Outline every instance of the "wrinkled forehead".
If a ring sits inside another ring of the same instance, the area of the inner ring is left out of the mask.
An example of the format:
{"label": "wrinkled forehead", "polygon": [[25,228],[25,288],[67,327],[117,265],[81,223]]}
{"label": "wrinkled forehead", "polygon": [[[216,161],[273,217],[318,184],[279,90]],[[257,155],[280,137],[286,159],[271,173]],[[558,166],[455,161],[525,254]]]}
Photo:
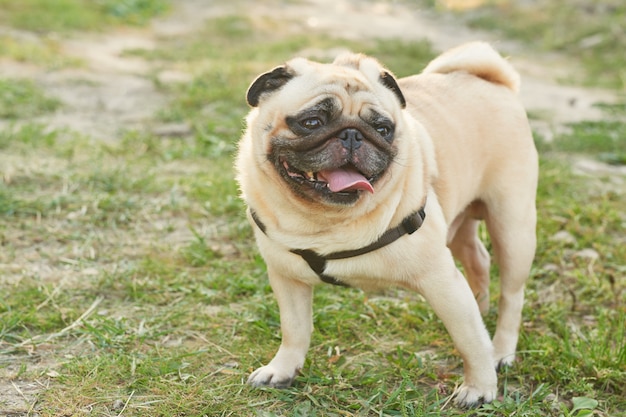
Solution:
{"label": "wrinkled forehead", "polygon": [[289,65],[300,75],[304,77],[310,77],[320,83],[332,83],[352,89],[371,89],[381,75],[381,69],[376,60],[366,58],[358,60],[355,55],[350,55],[348,59],[338,58],[334,63],[322,63],[314,62],[301,58],[297,58],[289,62]]}
{"label": "wrinkled forehead", "polygon": [[[299,58],[289,62],[290,67],[294,69],[300,79],[298,83],[288,84],[285,93],[294,95],[300,99],[302,107],[309,107],[313,101],[319,101],[321,97],[333,97],[339,107],[370,104],[378,105],[380,97],[376,92],[380,87],[377,81],[380,76],[380,68],[376,66],[365,72],[352,66],[340,65],[335,63],[327,64],[313,62]],[[294,91],[288,91],[292,86]],[[311,101],[305,99],[310,96]]]}

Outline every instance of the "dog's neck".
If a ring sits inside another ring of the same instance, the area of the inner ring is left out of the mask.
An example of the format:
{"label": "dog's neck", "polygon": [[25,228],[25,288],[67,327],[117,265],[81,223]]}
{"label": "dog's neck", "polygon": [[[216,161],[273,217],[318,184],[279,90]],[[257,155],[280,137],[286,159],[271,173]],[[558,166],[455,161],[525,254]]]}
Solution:
{"label": "dog's neck", "polygon": [[[421,208],[404,218],[399,225],[388,230],[384,233],[375,241],[368,245],[358,249],[340,251],[324,255],[320,255],[314,251],[309,249],[290,249],[290,252],[301,256],[322,281],[330,284],[342,286],[347,286],[346,284],[335,278],[324,273],[326,267],[327,261],[350,258],[366,254],[386,246],[394,242],[406,234],[411,234],[418,230],[422,225],[425,219],[425,201]],[[260,220],[254,209],[250,208],[250,215],[257,227],[267,236],[267,228],[264,223]]]}

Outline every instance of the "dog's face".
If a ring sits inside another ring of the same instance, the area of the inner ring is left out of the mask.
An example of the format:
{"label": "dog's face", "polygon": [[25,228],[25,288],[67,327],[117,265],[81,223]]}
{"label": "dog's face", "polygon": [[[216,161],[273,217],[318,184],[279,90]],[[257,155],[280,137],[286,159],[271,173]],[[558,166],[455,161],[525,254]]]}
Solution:
{"label": "dog's face", "polygon": [[373,193],[377,183],[387,174],[397,153],[396,138],[398,133],[401,109],[405,106],[405,100],[393,76],[373,59],[358,55],[344,55],[331,64],[319,64],[299,58],[258,77],[249,88],[247,98],[249,105],[258,108],[258,114],[249,127],[253,132],[253,141],[263,141],[258,149],[262,149],[273,171],[268,173],[283,182],[293,194],[306,201],[335,206],[352,206],[366,193]]}

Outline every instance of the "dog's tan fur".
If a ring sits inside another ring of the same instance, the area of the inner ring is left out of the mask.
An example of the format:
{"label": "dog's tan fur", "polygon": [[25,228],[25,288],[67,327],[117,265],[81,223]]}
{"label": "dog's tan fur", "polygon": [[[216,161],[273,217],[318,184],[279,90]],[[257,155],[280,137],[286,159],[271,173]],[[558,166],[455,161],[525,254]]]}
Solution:
{"label": "dog's tan fur", "polygon": [[[321,280],[299,256],[289,252],[294,248],[307,248],[323,254],[366,246],[426,202],[426,221],[418,231],[374,252],[349,259],[330,261],[325,272],[356,288],[375,289],[400,286],[421,292],[445,325],[465,363],[464,381],[455,399],[462,406],[495,399],[497,383],[496,366],[511,364],[514,360],[524,295],[523,291],[535,251],[537,156],[524,110],[515,94],[520,81],[516,71],[487,44],[477,42],[461,46],[438,57],[421,74],[397,81],[408,104],[404,110],[391,90],[379,82],[382,68],[374,59],[359,55],[345,55],[327,66],[298,58],[285,65],[296,76],[278,89],[262,95],[259,106],[252,109],[247,119],[248,129],[241,140],[237,160],[238,179],[244,199],[266,225],[265,233],[253,224],[259,248],[267,264],[269,278],[280,309],[283,341],[271,363],[255,371],[248,380],[254,385],[287,386],[302,367],[312,331],[312,287]],[[374,184],[374,194],[363,193],[352,207],[333,207],[292,193],[267,157],[272,138],[288,131],[284,117],[313,103],[322,94],[340,97],[343,113],[358,115],[367,105],[383,110],[397,123],[393,145],[397,155],[382,178]],[[500,271],[501,289],[497,327],[492,343],[479,314],[488,311],[490,256],[476,234],[479,221],[485,220]],[[454,264],[453,255],[463,264],[467,281]]]}

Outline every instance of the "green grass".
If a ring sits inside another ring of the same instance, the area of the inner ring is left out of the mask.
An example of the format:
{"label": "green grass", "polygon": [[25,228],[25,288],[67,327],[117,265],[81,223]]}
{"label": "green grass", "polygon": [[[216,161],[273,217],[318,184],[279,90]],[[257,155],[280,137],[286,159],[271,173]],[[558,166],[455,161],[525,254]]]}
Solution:
{"label": "green grass", "polygon": [[163,13],[168,9],[170,3],[165,0],[100,0],[96,1],[82,0],[57,0],[53,2],[45,0],[0,0],[0,23],[6,24],[13,27],[39,33],[102,29],[115,24],[145,24],[150,18]]}
{"label": "green grass", "polygon": [[44,67],[45,69],[52,70],[81,65],[81,61],[79,59],[66,56],[62,53],[58,39],[47,37],[39,39],[28,39],[16,37],[8,35],[0,35],[0,57],[13,60],[20,63],[28,63]]}
{"label": "green grass", "polygon": [[[610,121],[579,124],[550,144],[538,141],[542,156],[538,201],[538,252],[528,287],[518,364],[500,373],[499,399],[492,404],[465,412],[447,402],[461,378],[461,363],[444,328],[421,296],[397,290],[385,296],[368,295],[356,290],[322,286],[316,289],[314,321],[316,328],[305,367],[292,389],[254,389],[244,384],[249,372],[272,357],[280,341],[279,317],[262,260],[257,253],[233,177],[232,157],[246,111],[245,90],[254,76],[301,52],[340,46],[372,53],[401,76],[418,69],[433,55],[427,43],[348,41],[315,35],[283,37],[278,22],[265,22],[264,29],[239,16],[211,20],[200,33],[162,40],[155,51],[132,51],[159,68],[177,67],[193,70],[194,79],[179,85],[157,85],[171,100],[155,117],[156,122],[186,122],[193,128],[188,138],[160,138],[143,129],[124,132],[114,141],[104,143],[68,130],[54,129],[25,120],[24,111],[14,113],[16,125],[0,129],[0,385],[10,392],[23,381],[47,387],[19,412],[26,415],[31,407],[41,416],[77,415],[174,416],[520,416],[620,416],[626,408],[626,339],[624,213],[626,194],[618,181],[572,173],[572,154],[624,154],[619,140],[623,127]],[[41,102],[46,93],[35,88],[26,104],[18,101],[10,109]],[[494,282],[492,307],[485,324],[494,331],[497,287]],[[568,232],[570,240],[554,239],[559,232]],[[37,103],[38,113],[52,111]],[[598,259],[584,257],[592,248]],[[607,111],[623,112],[619,105]],[[0,394],[0,410],[6,407]]]}
{"label": "green grass", "polygon": [[30,80],[24,79],[4,79],[0,78],[0,118],[10,119],[23,118],[28,118],[40,115],[44,113],[53,111],[60,106],[60,102],[56,99],[47,96],[35,83]]}
{"label": "green grass", "polygon": [[0,57],[44,67],[47,71],[82,65],[81,61],[64,53],[60,38],[79,32],[90,31],[102,31],[112,28],[126,26],[145,26],[152,18],[166,14],[170,8],[170,2],[165,0],[0,0],[0,25],[31,32],[31,36],[25,36],[9,32],[0,34]]}
{"label": "green grass", "polygon": [[615,165],[626,164],[626,123],[622,121],[590,121],[579,123],[572,125],[572,131],[558,139],[558,148],[567,151],[596,155],[598,158]]}
{"label": "green grass", "polygon": [[599,121],[584,121],[567,125],[565,131],[557,135],[553,142],[549,143],[543,142],[539,143],[541,152],[560,151],[581,155],[590,156],[612,165],[626,165],[626,123],[624,118],[626,117],[625,104],[621,103],[609,105],[600,103],[596,106],[604,109],[608,119]]}

